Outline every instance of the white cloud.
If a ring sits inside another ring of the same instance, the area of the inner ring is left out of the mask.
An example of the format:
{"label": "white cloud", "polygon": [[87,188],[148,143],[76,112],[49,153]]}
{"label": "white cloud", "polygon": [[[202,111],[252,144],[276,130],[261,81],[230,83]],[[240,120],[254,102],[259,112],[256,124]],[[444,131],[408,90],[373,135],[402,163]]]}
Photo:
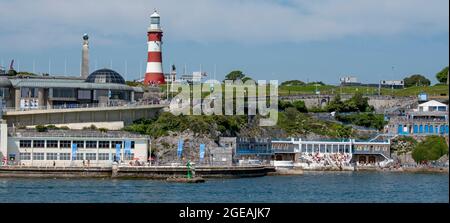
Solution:
{"label": "white cloud", "polygon": [[80,42],[80,35],[85,32],[95,33],[97,44],[114,44],[126,38],[134,39],[145,38],[145,34],[153,8],[158,8],[162,17],[162,23],[167,39],[204,42],[229,41],[242,43],[293,42],[327,40],[355,36],[421,35],[448,32],[449,22],[449,0],[345,0],[324,0],[320,1],[304,0],[291,0],[284,4],[279,1],[262,0],[192,0],[186,1],[164,0],[136,0],[132,1],[118,0],[84,0],[70,1],[52,0],[16,1],[0,0],[0,49],[26,49],[59,47]]}

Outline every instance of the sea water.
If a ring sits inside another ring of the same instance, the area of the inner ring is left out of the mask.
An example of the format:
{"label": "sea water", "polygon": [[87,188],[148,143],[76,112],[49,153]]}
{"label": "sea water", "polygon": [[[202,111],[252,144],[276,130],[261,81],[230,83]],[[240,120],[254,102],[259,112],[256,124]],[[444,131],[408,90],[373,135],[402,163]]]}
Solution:
{"label": "sea water", "polygon": [[52,179],[30,178],[0,178],[0,202],[98,202],[104,203],[117,202],[146,202],[174,202],[178,203],[201,202],[241,202],[245,203],[260,202],[291,203],[332,202],[387,202],[391,203],[408,202],[429,202],[434,203],[449,202],[449,174],[384,172],[308,172],[303,175],[291,176],[269,176],[253,178],[225,179],[207,179],[206,183],[194,184],[173,183],[156,180],[128,180],[107,178],[103,179]]}

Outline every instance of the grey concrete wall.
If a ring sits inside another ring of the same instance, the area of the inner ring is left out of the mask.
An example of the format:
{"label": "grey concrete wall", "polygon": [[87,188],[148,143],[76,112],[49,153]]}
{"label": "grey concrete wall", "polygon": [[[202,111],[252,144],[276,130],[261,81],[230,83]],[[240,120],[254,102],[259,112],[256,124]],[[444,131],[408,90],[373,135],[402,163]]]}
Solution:
{"label": "grey concrete wall", "polygon": [[[389,109],[396,106],[400,107],[412,102],[417,99],[414,97],[403,97],[381,96],[373,95],[371,96],[365,96],[369,98],[368,104],[374,106],[376,111],[380,111],[381,113],[385,109]],[[280,97],[280,99],[290,101],[300,100],[304,101],[307,108],[319,107],[323,107],[327,105],[330,101],[334,99],[335,95],[299,95],[295,96],[290,96]],[[341,100],[346,100],[350,99],[353,95],[341,95]]]}
{"label": "grey concrete wall", "polygon": [[153,118],[162,108],[137,108],[135,109],[114,110],[102,111],[80,111],[72,112],[50,113],[37,113],[33,114],[13,115],[4,115],[3,118],[7,120],[8,126],[12,126],[13,124],[17,126],[42,125],[55,124],[78,123],[89,122],[102,122],[123,121],[125,125],[130,124],[135,120],[142,118]]}

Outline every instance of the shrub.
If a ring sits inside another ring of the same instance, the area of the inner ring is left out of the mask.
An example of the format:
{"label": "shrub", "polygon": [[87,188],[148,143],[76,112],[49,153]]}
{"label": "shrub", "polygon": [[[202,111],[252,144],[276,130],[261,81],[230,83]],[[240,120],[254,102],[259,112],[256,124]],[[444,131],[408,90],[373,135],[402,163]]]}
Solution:
{"label": "shrub", "polygon": [[305,105],[304,101],[298,100],[299,101],[295,101],[293,104],[294,107],[300,112],[307,113],[308,111]]}
{"label": "shrub", "polygon": [[408,136],[401,136],[396,138],[391,141],[391,149],[393,152],[396,151],[398,155],[403,154],[404,154],[413,150],[416,146],[418,142],[412,137]]}
{"label": "shrub", "polygon": [[37,125],[36,127],[35,125],[35,129],[39,132],[46,132],[48,130],[46,126],[41,125]]}
{"label": "shrub", "polygon": [[92,124],[93,125],[91,125],[88,127],[83,127],[84,130],[97,130],[97,127],[96,126]]}
{"label": "shrub", "polygon": [[415,148],[414,148],[412,152],[412,156],[415,161],[419,163],[436,160],[443,156],[443,155],[448,154],[448,147],[444,138],[439,136],[428,136],[425,140],[417,144]]}
{"label": "shrub", "polygon": [[383,128],[386,123],[384,119],[384,115],[380,114],[366,113],[359,113],[357,114],[344,115],[338,114],[336,116],[336,120],[342,121],[343,122],[347,124],[350,123],[359,126],[374,128],[379,130],[383,129]]}
{"label": "shrub", "polygon": [[47,129],[60,129],[54,125],[47,125],[47,127],[46,125]]}

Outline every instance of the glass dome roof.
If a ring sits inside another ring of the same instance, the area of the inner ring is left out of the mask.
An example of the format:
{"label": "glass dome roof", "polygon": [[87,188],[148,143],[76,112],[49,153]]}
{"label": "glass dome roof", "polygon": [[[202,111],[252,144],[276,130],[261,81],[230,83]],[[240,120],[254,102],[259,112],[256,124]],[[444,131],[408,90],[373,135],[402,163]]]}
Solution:
{"label": "glass dome roof", "polygon": [[115,71],[108,69],[104,68],[106,69],[101,69],[97,70],[92,73],[87,77],[86,82],[95,83],[108,83],[125,84],[125,80],[124,79],[120,74]]}

